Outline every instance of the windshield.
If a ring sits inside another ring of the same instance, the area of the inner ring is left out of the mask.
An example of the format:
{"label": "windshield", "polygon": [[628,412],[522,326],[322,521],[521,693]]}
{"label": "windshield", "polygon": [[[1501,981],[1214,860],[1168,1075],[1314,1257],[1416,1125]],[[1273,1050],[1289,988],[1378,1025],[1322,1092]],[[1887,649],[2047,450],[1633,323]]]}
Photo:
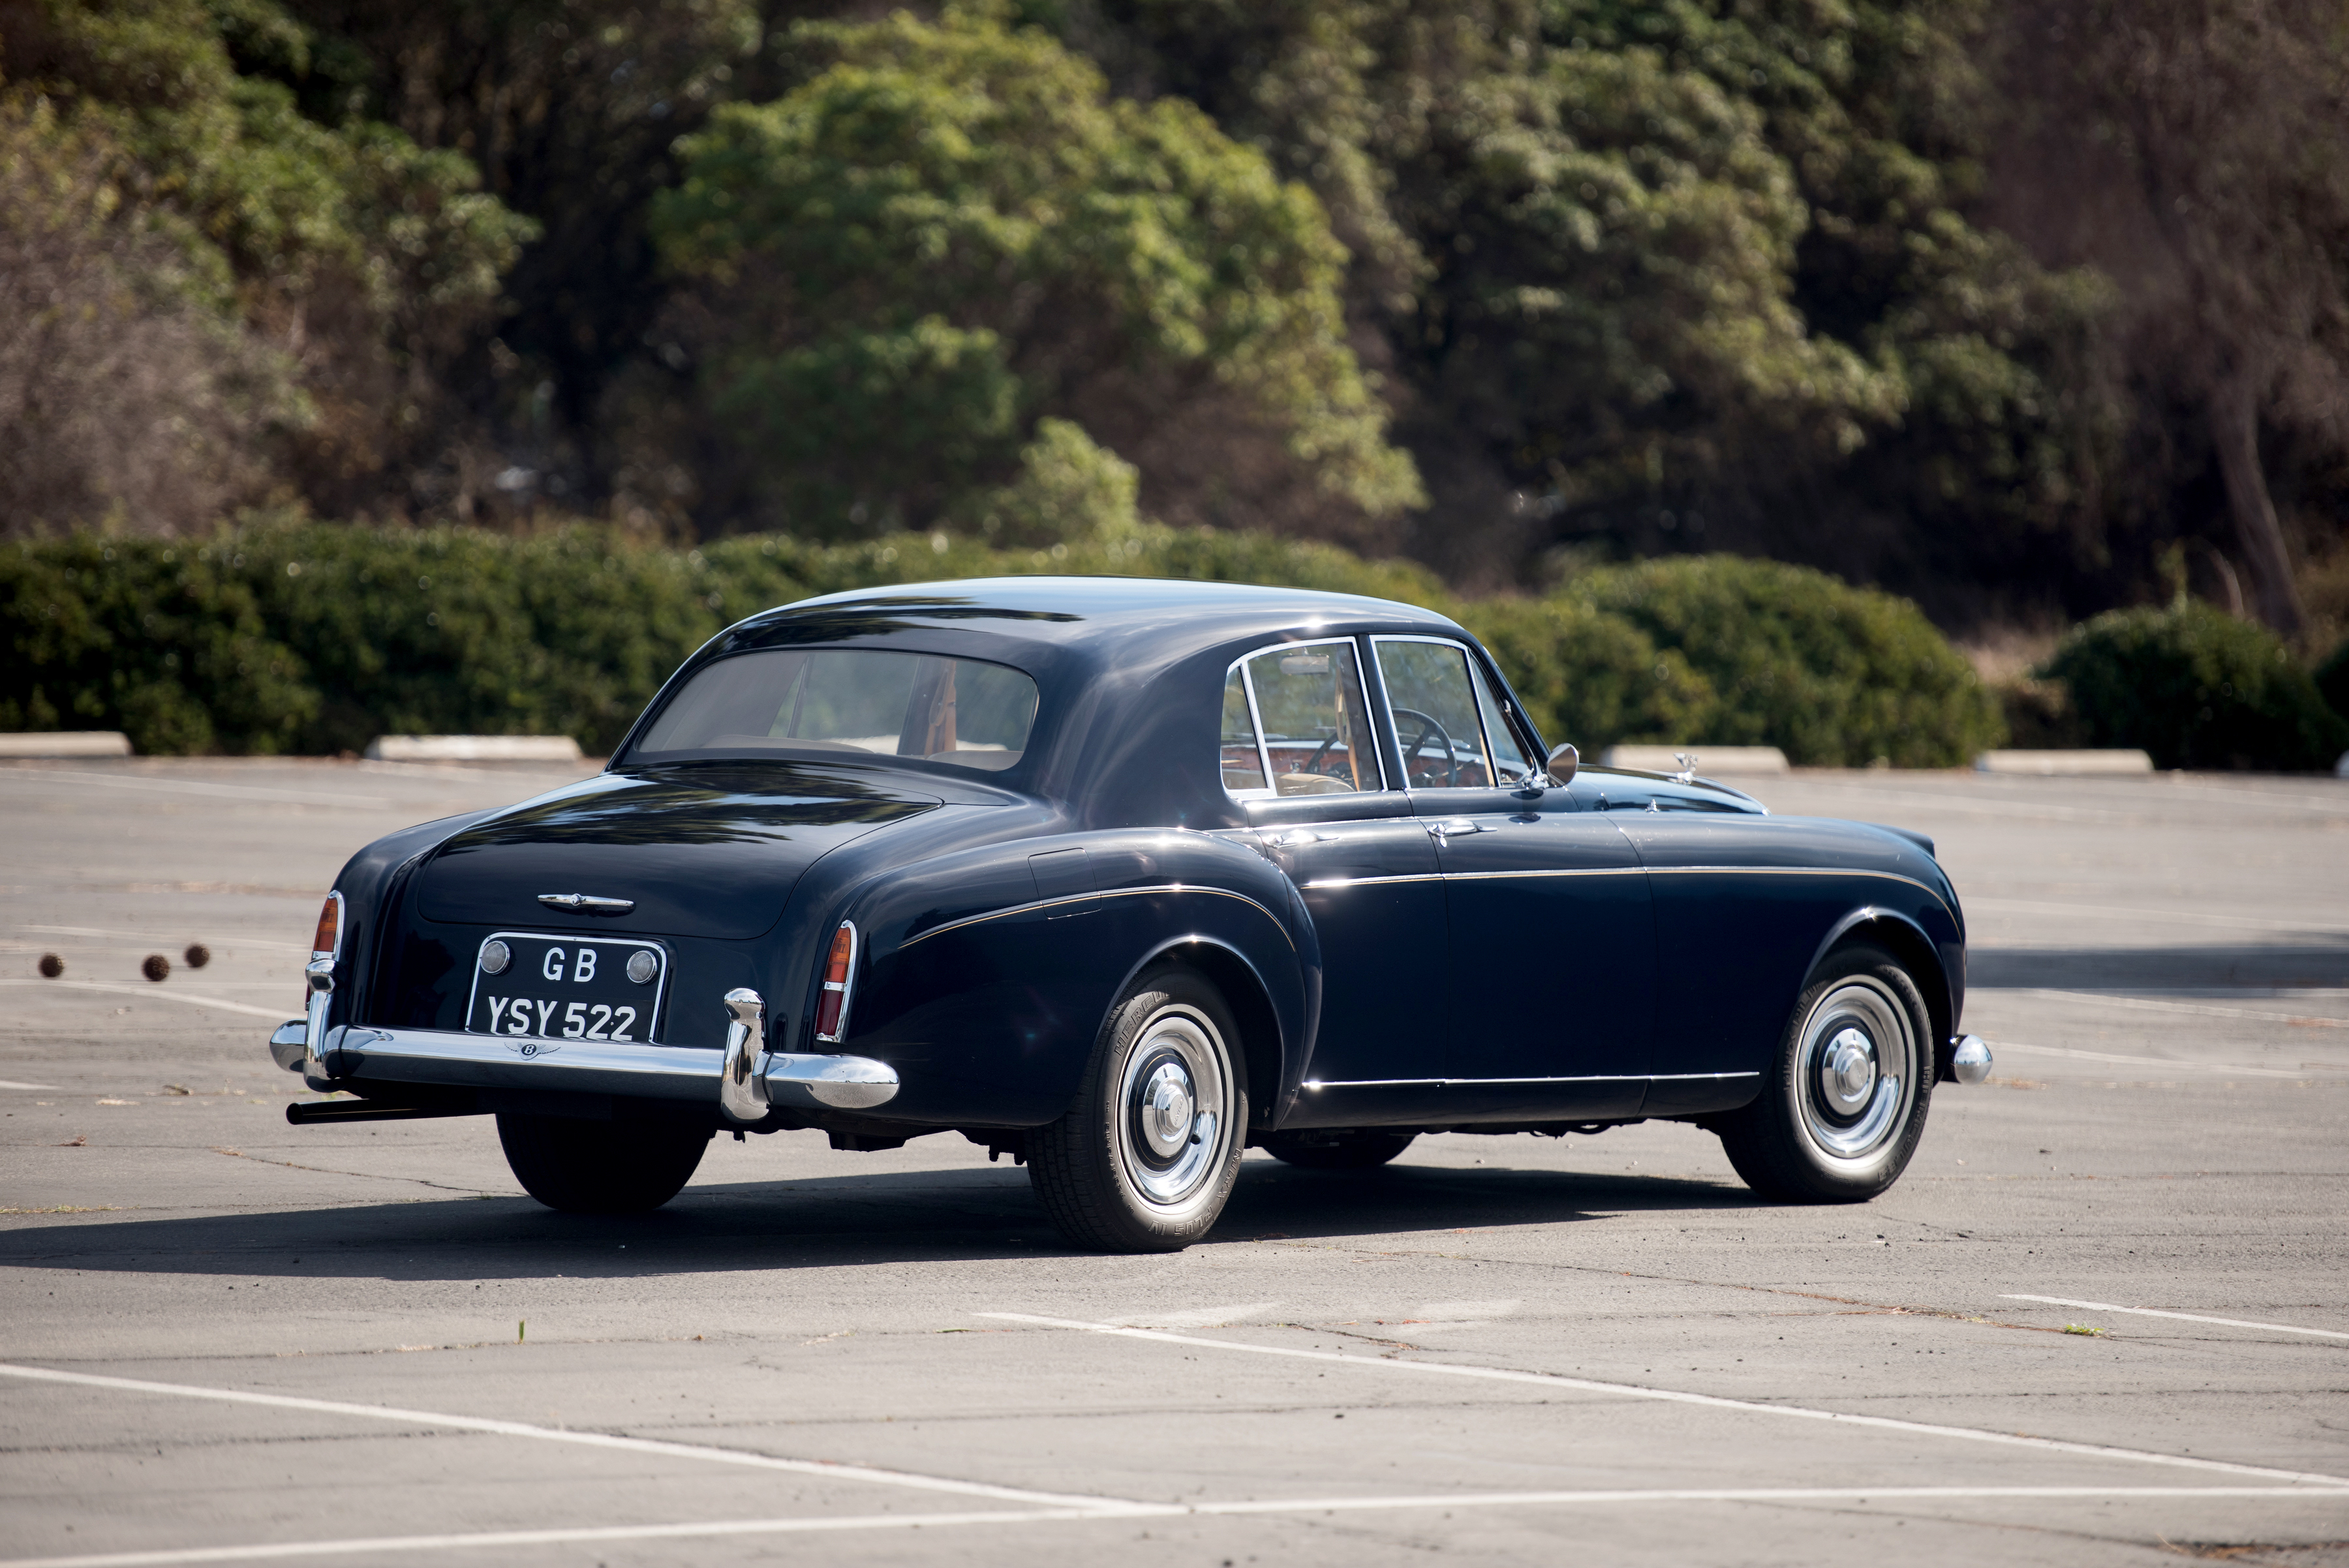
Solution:
{"label": "windshield", "polygon": [[987,771],[1010,769],[1023,757],[1039,697],[1034,680],[1016,669],[982,661],[879,649],[769,649],[727,657],[702,669],[667,703],[630,755],[636,762],[751,757],[794,752],[845,752],[913,758]]}

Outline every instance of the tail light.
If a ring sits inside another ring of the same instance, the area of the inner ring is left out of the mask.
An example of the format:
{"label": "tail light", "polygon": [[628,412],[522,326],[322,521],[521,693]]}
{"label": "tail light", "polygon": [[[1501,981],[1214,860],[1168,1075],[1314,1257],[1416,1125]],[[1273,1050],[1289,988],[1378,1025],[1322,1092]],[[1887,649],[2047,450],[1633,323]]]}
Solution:
{"label": "tail light", "polygon": [[326,896],[317,921],[311,956],[312,961],[338,959],[341,943],[345,898],[337,891]]}
{"label": "tail light", "polygon": [[857,933],[854,923],[843,920],[837,929],[829,950],[816,1015],[816,1038],[823,1043],[837,1043],[844,1036],[847,1011],[856,957]]}

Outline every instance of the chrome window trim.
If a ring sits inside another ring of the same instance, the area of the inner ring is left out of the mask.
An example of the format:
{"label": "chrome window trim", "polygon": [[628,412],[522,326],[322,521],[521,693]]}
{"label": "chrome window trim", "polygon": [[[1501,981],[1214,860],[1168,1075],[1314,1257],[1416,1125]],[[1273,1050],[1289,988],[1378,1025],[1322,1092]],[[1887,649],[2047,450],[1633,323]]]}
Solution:
{"label": "chrome window trim", "polygon": [[[1250,666],[1252,661],[1268,654],[1343,645],[1356,657],[1358,686],[1365,710],[1361,717],[1379,780],[1378,788],[1344,792],[1361,795],[1392,793],[1385,774],[1381,726],[1386,718],[1381,678],[1380,704],[1374,709],[1370,692],[1370,675],[1363,669],[1365,652],[1356,636],[1341,635],[1300,641],[1283,640],[1262,646],[1237,658],[1226,667],[1226,686],[1236,670],[1240,675],[1265,784],[1262,789],[1235,790],[1225,784],[1226,796],[1237,803],[1247,804],[1297,797],[1279,796],[1272,784],[1274,774]],[[1218,756],[1218,777],[1222,772]]]}
{"label": "chrome window trim", "polygon": [[[1404,642],[1428,644],[1453,649],[1461,654],[1472,684],[1480,673],[1474,650],[1457,639],[1422,634],[1372,634],[1370,639],[1373,663],[1377,661],[1377,645],[1383,642]],[[1482,753],[1482,763],[1488,784],[1483,786],[1436,785],[1430,788],[1478,787],[1496,789],[1507,787],[1497,783],[1489,735],[1485,732],[1481,703],[1477,702],[1472,685],[1471,706],[1476,721],[1478,739]],[[1409,759],[1401,757],[1399,727],[1393,724],[1394,711],[1389,692],[1385,716],[1393,734],[1393,744],[1405,770],[1406,788],[1408,788]],[[1382,693],[1388,691],[1382,666],[1380,677]],[[1519,751],[1526,749],[1520,742]]]}

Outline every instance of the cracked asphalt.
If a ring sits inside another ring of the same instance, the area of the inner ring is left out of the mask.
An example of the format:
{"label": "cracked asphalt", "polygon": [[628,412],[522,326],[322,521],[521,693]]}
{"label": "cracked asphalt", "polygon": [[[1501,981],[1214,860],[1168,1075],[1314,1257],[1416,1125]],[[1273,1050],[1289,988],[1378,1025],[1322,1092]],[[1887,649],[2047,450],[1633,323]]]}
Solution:
{"label": "cracked asphalt", "polygon": [[658,1215],[622,1221],[554,1216],[520,1193],[483,1119],[291,1128],[265,1033],[295,1012],[316,898],[349,851],[393,826],[535,793],[562,770],[197,759],[0,767],[0,1561],[456,1563],[1119,1562],[1150,1563],[1553,1563],[1568,1552],[1622,1563],[2349,1563],[2349,784],[2319,779],[2019,780],[1957,774],[1813,773],[1745,782],[1776,811],[1859,817],[1931,832],[1966,900],[1975,944],[1968,1027],[1994,1042],[1994,1081],[1938,1091],[1920,1155],[1899,1187],[1868,1206],[1796,1210],[1754,1201],[1702,1132],[1657,1124],[1575,1138],[1429,1137],[1380,1173],[1302,1173],[1253,1153],[1216,1236],[1174,1258],[1101,1258],[1062,1245],[1014,1168],[949,1135],[880,1154],[833,1153],[812,1133],[714,1143],[692,1186]]}

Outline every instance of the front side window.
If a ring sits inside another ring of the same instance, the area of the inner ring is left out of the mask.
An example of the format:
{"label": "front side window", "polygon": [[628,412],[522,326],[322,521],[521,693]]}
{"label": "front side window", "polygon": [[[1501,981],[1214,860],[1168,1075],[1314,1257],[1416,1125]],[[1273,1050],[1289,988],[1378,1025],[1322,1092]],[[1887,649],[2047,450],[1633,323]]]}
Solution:
{"label": "front side window", "polygon": [[842,752],[916,758],[987,771],[1007,770],[1021,760],[1036,714],[1039,695],[1033,680],[1019,670],[988,662],[890,649],[763,649],[723,659],[702,669],[667,705],[630,755],[636,762],[761,757],[795,751]]}
{"label": "front side window", "polygon": [[1249,657],[1232,666],[1225,688],[1221,760],[1225,786],[1238,799],[1370,792],[1383,788],[1353,644],[1340,641],[1284,646]]}
{"label": "front side window", "polygon": [[1520,782],[1532,771],[1522,746],[1506,723],[1498,694],[1458,644],[1414,639],[1385,638],[1373,639],[1410,789],[1484,788]]}

